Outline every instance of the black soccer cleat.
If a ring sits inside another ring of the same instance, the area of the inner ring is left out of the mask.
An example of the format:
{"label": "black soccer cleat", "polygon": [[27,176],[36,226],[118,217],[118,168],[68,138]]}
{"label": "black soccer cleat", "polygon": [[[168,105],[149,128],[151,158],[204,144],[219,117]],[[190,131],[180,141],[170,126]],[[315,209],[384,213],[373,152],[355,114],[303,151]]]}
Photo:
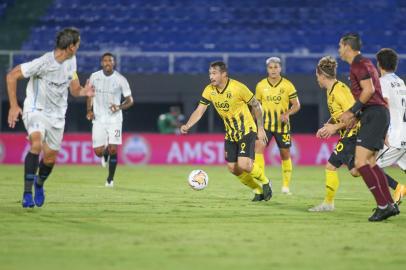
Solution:
{"label": "black soccer cleat", "polygon": [[265,201],[267,201],[271,199],[272,197],[272,193],[271,182],[270,182],[267,184],[262,185],[263,189],[263,196]]}
{"label": "black soccer cleat", "polygon": [[255,195],[252,200],[252,202],[256,202],[263,201],[264,199],[264,198],[263,194],[255,194]]}
{"label": "black soccer cleat", "polygon": [[398,210],[393,206],[389,204],[388,204],[386,208],[382,209],[381,210],[378,206],[375,210],[374,214],[367,219],[372,222],[377,222],[385,220],[390,217],[398,214]]}
{"label": "black soccer cleat", "polygon": [[396,212],[396,215],[399,215],[400,214],[400,210],[398,204],[396,203],[394,203],[393,206]]}

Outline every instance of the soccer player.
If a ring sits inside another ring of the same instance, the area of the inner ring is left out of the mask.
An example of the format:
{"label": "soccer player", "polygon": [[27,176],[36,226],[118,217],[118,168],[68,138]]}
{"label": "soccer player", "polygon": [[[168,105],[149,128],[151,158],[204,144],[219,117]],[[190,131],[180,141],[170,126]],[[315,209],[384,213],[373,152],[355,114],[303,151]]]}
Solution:
{"label": "soccer player", "polygon": [[[229,171],[240,179],[241,182],[251,188],[255,194],[253,201],[269,200],[272,196],[271,184],[258,165],[253,162],[255,155],[254,149],[256,137],[264,146],[267,142],[267,137],[263,126],[262,109],[260,104],[251,91],[243,84],[233,79],[229,78],[225,62],[218,61],[210,64],[209,75],[211,83],[204,88],[199,104],[188,120],[186,124],[181,126],[181,133],[186,134],[201,118],[207,109],[211,102],[220,116],[223,120],[226,132],[225,137],[225,157]],[[257,126],[249,109],[248,105],[252,106],[253,112],[257,121]]]}
{"label": "soccer player", "polygon": [[[122,111],[130,108],[133,104],[133,100],[129,84],[125,77],[118,72],[114,70],[115,64],[115,59],[112,53],[106,52],[101,56],[101,63],[102,69],[90,75],[90,83],[95,87],[95,96],[87,98],[87,119],[93,122],[92,133],[93,148],[96,155],[101,158],[102,164],[105,168],[108,161],[109,172],[105,185],[105,187],[114,187],[114,177],[117,165],[117,146],[122,144],[122,122],[123,120]],[[124,100],[121,104],[121,96],[124,96]]]}
{"label": "soccer player", "polygon": [[370,60],[362,56],[360,51],[361,47],[361,40],[358,34],[346,34],[340,39],[338,52],[342,60],[350,64],[350,69],[351,91],[356,101],[351,109],[341,114],[339,120],[346,124],[347,129],[352,128],[359,119],[361,126],[356,138],[355,165],[357,169],[376,201],[377,205],[374,214],[367,219],[372,222],[384,220],[399,213],[397,206],[394,202],[390,193],[387,183],[387,179],[380,167],[376,163],[376,155],[379,150],[383,148],[385,136],[389,126],[389,113],[382,95],[378,72]]}
{"label": "soccer player", "polygon": [[[77,28],[65,28],[57,34],[55,50],[47,53],[40,57],[15,67],[7,74],[7,85],[10,107],[8,115],[8,124],[13,129],[21,114],[28,135],[30,150],[25,157],[24,172],[24,190],[22,204],[23,208],[41,207],[45,200],[44,183],[49,176],[55,164],[58,152],[61,146],[65,123],[65,115],[67,107],[68,89],[73,96],[93,96],[94,92],[91,84],[87,81],[85,88],[81,86],[76,72],[77,68],[75,55],[79,47],[80,41],[80,34]],[[30,78],[26,90],[23,112],[17,102],[16,89],[18,79]],[[43,157],[39,163],[39,156],[42,151]],[[34,200],[32,194],[33,184],[35,192]],[[37,176],[38,167],[39,171]]]}
{"label": "soccer player", "polygon": [[[404,81],[395,74],[398,62],[398,55],[393,49],[387,48],[383,48],[376,55],[377,61],[377,65],[381,75],[380,82],[382,89],[382,94],[389,106],[390,118],[390,124],[387,137],[387,140],[383,149],[379,152],[378,156],[377,163],[381,168],[389,166],[396,163],[402,170],[406,172],[406,87]],[[398,205],[406,194],[406,186],[399,184],[395,185],[394,200]],[[389,182],[391,179],[387,176]]]}
{"label": "soccer player", "polygon": [[[356,177],[360,176],[354,165],[354,159],[357,133],[360,127],[359,123],[350,130],[345,130],[345,124],[338,121],[342,113],[348,110],[354,105],[355,101],[350,89],[342,82],[336,79],[337,62],[332,56],[325,56],[319,60],[316,70],[316,74],[317,80],[321,88],[326,90],[328,107],[331,115],[330,120],[323,127],[319,129],[316,135],[319,138],[328,138],[338,132],[340,133],[340,138],[336,145],[334,152],[331,155],[325,167],[326,190],[324,202],[308,210],[311,212],[325,212],[334,210],[334,198],[339,186],[339,180],[337,170],[342,164],[346,165],[352,176]],[[386,175],[390,186],[394,189],[403,186],[397,183],[397,181]]]}
{"label": "soccer player", "polygon": [[263,153],[273,137],[274,137],[279,149],[282,162],[282,194],[290,194],[289,183],[290,185],[292,170],[292,164],[290,155],[291,139],[290,124],[289,117],[300,110],[300,104],[295,87],[289,80],[281,76],[281,60],[277,57],[269,57],[266,61],[268,77],[263,79],[257,84],[255,96],[261,104],[263,108],[263,115],[265,131],[269,140],[266,145],[259,141],[256,142],[255,153],[255,161],[265,173],[265,165]]}

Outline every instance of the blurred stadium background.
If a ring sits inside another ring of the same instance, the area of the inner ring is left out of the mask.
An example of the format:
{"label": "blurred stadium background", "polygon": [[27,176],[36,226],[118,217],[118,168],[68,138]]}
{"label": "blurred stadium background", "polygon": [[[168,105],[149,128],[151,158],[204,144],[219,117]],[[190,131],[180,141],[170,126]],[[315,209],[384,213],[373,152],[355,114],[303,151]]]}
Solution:
{"label": "blurred stadium background", "polygon": [[[210,61],[222,59],[228,63],[230,76],[244,82],[253,90],[257,82],[266,75],[264,60],[273,54],[284,59],[283,72],[296,86],[302,106],[301,111],[291,119],[294,133],[313,133],[328,117],[324,94],[317,85],[314,74],[315,65],[320,57],[329,54],[336,56],[339,37],[346,32],[352,31],[361,33],[364,44],[363,53],[371,57],[382,47],[393,47],[401,56],[398,74],[403,75],[406,71],[406,36],[405,24],[406,1],[394,0],[383,1],[377,0],[346,1],[304,0],[271,1],[261,0],[244,1],[240,0],[175,1],[125,0],[72,0],[68,2],[61,0],[0,0],[0,97],[0,132],[25,131],[21,122],[15,130],[10,130],[7,126],[8,103],[4,79],[6,73],[12,66],[29,60],[53,49],[56,32],[64,27],[75,26],[81,30],[81,47],[77,56],[79,73],[82,83],[93,72],[99,69],[99,56],[106,51],[112,51],[117,57],[117,69],[125,75],[130,82],[136,105],[124,114],[123,132],[157,132],[157,119],[160,114],[168,112],[171,105],[180,106],[187,118],[197,104],[203,88],[208,82],[207,69]],[[66,127],[66,132],[90,132],[91,126],[85,118],[84,99],[71,99],[68,109]],[[200,132],[221,133],[224,127],[212,107],[193,131]],[[346,82],[349,66],[339,61],[340,78]],[[25,83],[19,83],[19,99],[21,104],[25,95]]]}

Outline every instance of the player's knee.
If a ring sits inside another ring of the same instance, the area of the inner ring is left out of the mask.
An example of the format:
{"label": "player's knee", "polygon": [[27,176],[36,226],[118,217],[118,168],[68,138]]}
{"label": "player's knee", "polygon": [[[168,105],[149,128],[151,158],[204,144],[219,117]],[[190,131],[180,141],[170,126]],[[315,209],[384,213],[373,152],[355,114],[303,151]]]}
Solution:
{"label": "player's knee", "polygon": [[337,169],[335,166],[328,162],[327,163],[325,167],[326,170],[332,171],[336,171]]}
{"label": "player's knee", "polygon": [[108,150],[110,155],[114,155],[117,154],[117,147],[115,147],[109,146],[109,149]]}
{"label": "player's knee", "polygon": [[43,163],[47,165],[49,167],[55,166],[54,165],[56,162],[56,155],[46,156],[46,154],[43,158]]}
{"label": "player's knee", "polygon": [[227,167],[229,171],[230,172],[235,175],[239,175],[241,174],[237,164],[235,163],[231,164],[228,164]]}
{"label": "player's knee", "polygon": [[101,157],[103,156],[104,148],[105,147],[101,147],[97,148],[94,148],[94,152],[96,156]]}
{"label": "player's knee", "polygon": [[42,144],[40,140],[35,140],[31,142],[31,152],[34,153],[39,154],[41,152],[42,148]]}
{"label": "player's knee", "polygon": [[282,148],[280,151],[281,158],[282,160],[286,160],[290,158],[290,153],[289,148]]}
{"label": "player's knee", "polygon": [[366,160],[364,160],[360,158],[356,158],[354,162],[356,168],[358,169],[366,165],[367,164]]}
{"label": "player's knee", "polygon": [[240,162],[239,160],[238,164],[238,168],[239,166],[240,171],[244,171],[249,173],[250,171],[251,173],[252,169],[253,164],[245,161]]}

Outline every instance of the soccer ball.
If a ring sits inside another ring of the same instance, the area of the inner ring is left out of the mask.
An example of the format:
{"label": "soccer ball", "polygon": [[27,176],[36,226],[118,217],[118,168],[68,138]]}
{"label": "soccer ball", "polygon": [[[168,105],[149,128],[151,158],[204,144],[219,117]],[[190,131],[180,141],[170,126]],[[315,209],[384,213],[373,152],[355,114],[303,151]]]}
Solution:
{"label": "soccer ball", "polygon": [[205,188],[208,184],[209,177],[208,177],[207,173],[202,170],[194,170],[189,174],[188,178],[188,182],[192,189],[197,190],[201,190]]}

